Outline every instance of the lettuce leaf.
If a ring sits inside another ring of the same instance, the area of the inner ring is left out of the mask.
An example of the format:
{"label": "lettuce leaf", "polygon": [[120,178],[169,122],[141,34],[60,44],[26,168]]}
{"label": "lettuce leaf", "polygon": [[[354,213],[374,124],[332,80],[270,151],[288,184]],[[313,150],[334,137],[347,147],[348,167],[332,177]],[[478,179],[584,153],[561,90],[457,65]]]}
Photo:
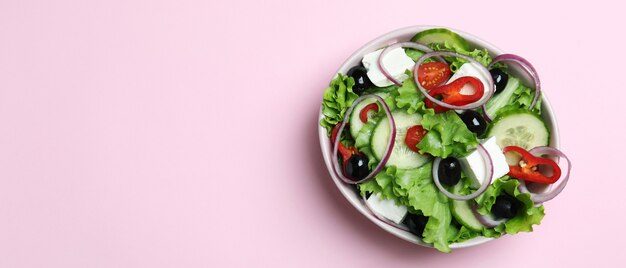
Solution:
{"label": "lettuce leaf", "polygon": [[456,112],[451,110],[444,113],[430,114],[425,114],[421,122],[423,126],[428,132],[417,146],[422,154],[428,153],[434,156],[445,158],[451,155],[458,157],[465,156],[478,145],[478,141],[476,135],[467,128]]}
{"label": "lettuce leaf", "polygon": [[[514,91],[512,99],[510,103],[514,106],[518,108],[529,109],[533,99],[535,95],[535,90],[525,86],[521,82],[517,89]],[[533,106],[533,111],[537,113],[537,114],[541,114],[541,94],[534,108]]]}
{"label": "lettuce leaf", "polygon": [[426,107],[424,102],[424,98],[423,94],[419,91],[415,82],[412,72],[407,71],[407,75],[409,75],[409,78],[405,80],[400,88],[398,88],[397,92],[394,96],[395,101],[395,105],[399,108],[405,109],[409,114],[413,114],[417,112],[421,114],[434,114],[434,110]]}
{"label": "lettuce leaf", "polygon": [[320,125],[326,128],[329,136],[333,127],[344,119],[345,113],[347,110],[358,97],[358,95],[351,90],[355,83],[353,78],[339,73],[336,78],[332,80],[329,87],[325,89],[322,104],[322,114],[325,116],[320,120]]}
{"label": "lettuce leaf", "polygon": [[518,188],[519,184],[519,181],[505,176],[497,180],[491,185],[487,189],[482,195],[477,198],[477,202],[480,207],[478,210],[481,214],[485,215],[489,213],[497,197],[502,194],[505,193],[515,198],[520,202],[521,206],[516,216],[510,219],[503,224],[498,226],[492,230],[485,231],[483,235],[491,237],[497,237],[504,233],[511,234],[515,234],[519,232],[529,232],[533,230],[532,225],[539,224],[544,216],[544,207],[542,206],[536,207],[529,194],[521,193]]}
{"label": "lettuce leaf", "polygon": [[[485,66],[489,65],[491,63],[492,59],[487,49],[479,50],[481,49],[475,49],[472,51],[466,51],[460,47],[454,46],[446,42],[442,43],[433,43],[429,44],[429,47],[434,50],[443,50],[457,52],[457,53],[472,57]],[[454,57],[444,57],[446,61],[450,62],[450,68],[452,72],[456,72],[463,64],[467,62],[466,60],[460,58]]]}
{"label": "lettuce leaf", "polygon": [[470,239],[474,238],[482,234],[481,232],[474,231],[469,229],[464,226],[461,226],[461,227],[457,232],[455,236],[449,241],[452,243],[456,243],[466,241]]}

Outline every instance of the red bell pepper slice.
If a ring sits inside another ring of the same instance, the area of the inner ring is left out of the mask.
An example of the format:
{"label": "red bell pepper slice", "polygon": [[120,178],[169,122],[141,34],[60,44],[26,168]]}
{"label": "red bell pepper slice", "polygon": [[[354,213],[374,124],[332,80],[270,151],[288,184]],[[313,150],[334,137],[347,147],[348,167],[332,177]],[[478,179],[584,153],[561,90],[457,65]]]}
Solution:
{"label": "red bell pepper slice", "polygon": [[[548,184],[554,184],[561,176],[561,170],[557,163],[549,158],[538,157],[533,155],[521,147],[515,146],[508,146],[503,149],[503,153],[516,152],[523,158],[520,161],[519,165],[509,166],[510,170],[508,174],[509,176],[527,181]],[[553,174],[549,177],[539,172],[538,167],[540,165],[546,165],[552,167]]]}
{"label": "red bell pepper slice", "polygon": [[368,119],[368,112],[371,111],[378,111],[379,109],[377,104],[375,103],[371,103],[366,106],[360,111],[359,116],[360,120],[364,123],[367,123]]}
{"label": "red bell pepper slice", "polygon": [[[479,79],[469,76],[465,76],[459,78],[448,84],[434,88],[428,92],[432,97],[442,96],[441,102],[442,101],[448,104],[460,106],[475,102],[481,99],[484,93],[484,85]],[[424,99],[425,103],[428,108],[433,108],[437,112],[443,112],[451,109],[436,105],[427,98]],[[461,94],[462,89],[466,84],[470,84],[474,88],[474,92],[469,95]]]}

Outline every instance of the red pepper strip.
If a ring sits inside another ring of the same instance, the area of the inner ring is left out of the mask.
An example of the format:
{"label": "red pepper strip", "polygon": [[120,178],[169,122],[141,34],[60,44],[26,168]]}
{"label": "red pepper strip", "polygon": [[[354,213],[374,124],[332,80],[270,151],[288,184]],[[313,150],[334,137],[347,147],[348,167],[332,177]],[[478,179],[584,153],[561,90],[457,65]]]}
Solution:
{"label": "red pepper strip", "polygon": [[[484,93],[484,85],[479,79],[469,76],[465,76],[459,78],[448,84],[437,87],[429,91],[429,95],[435,97],[439,95],[443,95],[442,101],[449,104],[460,106],[475,102],[481,99]],[[437,112],[443,112],[451,109],[440,106],[435,106],[433,102],[426,98],[424,99],[425,103],[428,108],[433,108]],[[460,94],[461,91],[466,84],[470,84],[474,89],[474,93],[470,95]]]}
{"label": "red pepper strip", "polygon": [[[548,184],[554,184],[561,176],[561,169],[553,160],[546,158],[534,156],[523,148],[516,146],[508,146],[503,149],[504,154],[505,153],[513,151],[521,155],[522,159],[519,166],[509,166],[510,171],[509,171],[508,175],[526,181]],[[551,167],[553,171],[552,176],[548,177],[538,171],[538,165],[547,165]]]}
{"label": "red pepper strip", "polygon": [[363,108],[359,114],[359,116],[360,120],[364,123],[367,123],[368,119],[368,112],[372,110],[377,112],[379,109],[377,104],[375,103],[371,103]]}
{"label": "red pepper strip", "polygon": [[[339,147],[337,151],[341,154],[344,168],[344,174],[345,172],[345,167],[351,155],[358,153],[355,147],[349,148],[345,147],[340,141],[338,144]],[[335,143],[334,142],[338,133],[339,128],[341,123],[335,125],[332,131],[331,138],[331,142]]]}

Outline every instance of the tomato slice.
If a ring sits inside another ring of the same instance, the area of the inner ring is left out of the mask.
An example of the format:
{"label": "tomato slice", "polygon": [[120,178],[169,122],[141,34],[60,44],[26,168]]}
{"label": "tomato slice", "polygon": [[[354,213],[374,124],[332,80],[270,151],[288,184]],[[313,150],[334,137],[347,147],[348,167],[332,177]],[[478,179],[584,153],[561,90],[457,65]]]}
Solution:
{"label": "tomato slice", "polygon": [[[435,97],[440,96],[443,98],[440,100],[448,104],[460,106],[472,103],[481,99],[484,93],[484,86],[480,80],[474,77],[468,76],[463,76],[450,83],[433,89],[428,91],[429,95]],[[434,108],[435,112],[444,112],[450,109],[436,105],[428,99],[425,99],[425,103],[428,108]],[[466,84],[470,84],[474,89],[471,94],[462,94],[461,92]]]}
{"label": "tomato slice", "polygon": [[418,81],[425,89],[429,90],[434,88],[446,82],[450,78],[451,74],[450,68],[447,64],[440,62],[431,62],[422,64],[418,68]]}
{"label": "tomato slice", "polygon": [[417,153],[419,153],[419,149],[417,147],[417,143],[418,145],[427,133],[427,129],[426,131],[422,126],[423,125],[416,125],[409,128],[408,127],[407,133],[405,139],[405,144],[406,144],[408,148]]}

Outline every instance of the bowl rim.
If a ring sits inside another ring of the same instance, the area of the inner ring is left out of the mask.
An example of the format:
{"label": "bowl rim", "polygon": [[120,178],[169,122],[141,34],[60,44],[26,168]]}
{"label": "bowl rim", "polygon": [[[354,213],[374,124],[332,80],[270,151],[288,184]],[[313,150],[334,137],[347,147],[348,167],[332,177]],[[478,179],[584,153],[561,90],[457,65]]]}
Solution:
{"label": "bowl rim", "polygon": [[[361,59],[364,54],[371,52],[384,46],[406,40],[398,40],[399,36],[413,35],[420,31],[435,28],[446,28],[460,35],[472,44],[488,50],[490,55],[495,56],[505,53],[505,52],[487,41],[472,34],[451,27],[431,25],[416,25],[398,29],[381,35],[362,46],[354,52],[347,58],[333,75],[332,79],[339,73],[345,74],[355,59]],[[331,177],[337,187],[345,199],[364,216],[372,222],[384,230],[404,240],[418,245],[432,248],[433,246],[424,242],[416,236],[408,232],[393,227],[385,223],[369,213],[354,190],[352,186],[344,183],[335,175],[332,166],[329,147],[330,143],[326,133],[326,129],[319,124],[320,120],[324,117],[322,113],[322,106],[320,106],[319,116],[317,123],[321,149],[326,166]],[[542,90],[542,111],[541,115],[550,130],[550,146],[554,147],[558,149],[560,145],[558,125],[554,111],[545,93]],[[470,247],[482,244],[496,239],[480,236],[460,243],[450,244],[450,248],[454,249]]]}

